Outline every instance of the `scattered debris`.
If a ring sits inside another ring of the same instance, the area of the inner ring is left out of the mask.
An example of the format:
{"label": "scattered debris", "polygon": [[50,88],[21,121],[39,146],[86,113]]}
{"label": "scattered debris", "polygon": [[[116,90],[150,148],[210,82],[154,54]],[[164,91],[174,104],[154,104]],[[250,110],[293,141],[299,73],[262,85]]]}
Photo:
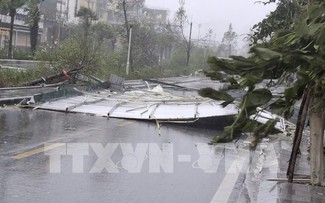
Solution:
{"label": "scattered debris", "polygon": [[[166,92],[160,84],[151,89],[141,89],[122,92],[124,89],[124,79],[117,76],[112,76],[109,81],[110,85],[116,91],[120,90],[119,92],[115,92],[110,89],[102,89],[99,91],[82,91],[75,88],[72,92],[57,91],[53,93],[35,95],[34,99],[37,104],[29,106],[33,108],[64,112],[81,113],[105,117],[124,118],[128,119],[151,120],[155,121],[159,127],[161,123],[169,122],[170,123],[191,123],[203,118],[227,116],[232,116],[237,115],[239,110],[236,104],[231,104],[225,107],[221,105],[223,101],[216,101],[196,95],[180,96]],[[265,123],[272,118],[278,121],[275,128],[282,132],[288,132],[291,128],[292,124],[281,117],[264,110],[260,110],[252,119],[254,119],[261,123]]]}
{"label": "scattered debris", "polygon": [[[196,88],[189,88],[176,84],[185,83],[200,83],[199,78],[189,78],[183,81],[181,77],[178,83],[176,78],[172,78],[168,82],[157,80],[149,79],[142,81],[142,86],[140,86],[139,81],[132,81],[137,87],[126,88],[124,78],[115,75],[111,75],[108,81],[103,81],[93,76],[86,76],[93,80],[96,84],[86,86],[66,85],[62,83],[52,85],[57,88],[49,92],[40,93],[20,98],[14,98],[16,103],[24,107],[74,113],[81,113],[99,116],[121,118],[147,120],[155,120],[158,124],[167,122],[174,123],[192,123],[202,118],[206,118],[237,115],[239,110],[236,104],[231,104],[225,107],[222,106],[223,101],[217,101],[202,97],[196,94],[192,91],[186,91],[191,94],[177,94],[164,91],[164,88],[172,87],[185,90],[193,90]],[[273,114],[260,108],[258,113],[251,117],[261,123],[265,123],[271,119],[277,120],[276,129],[287,134],[292,134],[292,129],[294,129],[294,125],[278,115]],[[59,77],[67,77],[78,72],[78,68],[67,72],[64,71],[54,75],[32,81],[25,85],[35,85],[49,80],[53,80]],[[159,84],[152,88],[152,83]],[[23,89],[30,87],[20,87]],[[51,85],[44,85],[46,87]]]}
{"label": "scattered debris", "polygon": [[196,90],[198,89],[189,88],[175,84],[171,83],[169,83],[157,80],[151,79],[144,79],[144,81],[153,83],[165,85],[178,88],[183,89]]}

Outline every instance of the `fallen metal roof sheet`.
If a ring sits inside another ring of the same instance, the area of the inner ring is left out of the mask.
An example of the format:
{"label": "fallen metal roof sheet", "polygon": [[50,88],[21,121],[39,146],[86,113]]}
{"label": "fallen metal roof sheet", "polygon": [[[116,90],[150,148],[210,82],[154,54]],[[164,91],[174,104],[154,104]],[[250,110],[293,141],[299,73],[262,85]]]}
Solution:
{"label": "fallen metal roof sheet", "polygon": [[[130,119],[149,120],[175,122],[193,122],[201,118],[228,116],[238,115],[239,109],[235,104],[230,104],[224,107],[220,104],[224,102],[213,100],[199,96],[195,91],[177,91],[171,90],[170,93],[163,90],[162,86],[167,87],[171,84],[176,87],[182,87],[186,84],[186,88],[195,89],[198,82],[202,86],[212,83],[218,86],[215,88],[222,88],[222,83],[215,84],[211,81],[204,78],[166,78],[168,79],[153,80],[153,83],[161,84],[152,89],[147,81],[128,81],[127,84],[133,91],[127,91],[118,93],[105,89],[96,90],[92,88],[92,92],[82,91],[75,88],[66,89],[62,89],[49,93],[34,95],[29,104],[37,103],[31,106],[37,109],[41,109],[65,112],[90,114],[98,116]],[[269,119],[275,119],[278,121],[275,128],[283,132],[288,132],[295,126],[281,117],[264,110],[260,110],[257,114],[250,118],[262,123],[266,123]],[[117,83],[125,83],[118,78]],[[137,88],[134,86],[142,86]]]}
{"label": "fallen metal roof sheet", "polygon": [[[169,121],[170,122],[193,122],[201,118],[202,118],[237,115],[239,110],[235,104],[231,104],[225,107],[220,104],[224,101],[217,101],[197,96],[176,96],[162,91],[158,88],[150,91],[129,91],[122,93],[113,93],[108,90],[102,90],[94,93],[84,92],[78,95],[74,94],[69,97],[53,98],[48,96],[45,98],[52,98],[44,103],[44,98],[41,98],[42,103],[34,105],[35,109],[40,109],[57,111],[75,113],[81,113],[107,117],[122,118],[144,120]],[[275,128],[283,132],[287,132],[288,128],[293,128],[293,124],[280,117],[265,110],[261,110],[255,115],[251,117],[261,123],[265,123],[271,119],[277,119],[278,121]],[[60,95],[62,94],[55,93],[55,95]],[[41,96],[37,95],[34,99]]]}
{"label": "fallen metal roof sheet", "polygon": [[239,112],[235,105],[229,105],[224,108],[219,104],[223,101],[215,101],[197,96],[195,97],[187,97],[175,96],[165,92],[143,91],[131,91],[119,94],[120,93],[115,94],[105,90],[97,93],[84,93],[84,95],[77,96],[61,99],[54,99],[39,105],[37,108],[43,109],[79,113],[85,113],[100,116],[120,118],[155,120],[192,120],[204,117],[209,117],[231,115],[235,115]]}

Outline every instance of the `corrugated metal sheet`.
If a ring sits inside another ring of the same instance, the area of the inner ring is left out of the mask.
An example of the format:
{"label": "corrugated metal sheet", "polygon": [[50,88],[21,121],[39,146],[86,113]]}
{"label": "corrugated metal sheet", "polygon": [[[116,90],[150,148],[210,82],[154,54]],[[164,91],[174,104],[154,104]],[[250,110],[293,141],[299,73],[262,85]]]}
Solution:
{"label": "corrugated metal sheet", "polygon": [[[196,91],[181,91],[171,90],[172,93],[164,92],[163,88],[159,85],[150,90],[139,90],[123,92],[124,88],[124,79],[113,75],[110,79],[110,90],[102,90],[94,92],[84,92],[74,89],[71,94],[66,90],[57,93],[53,93],[54,97],[50,95],[45,94],[45,96],[39,95],[35,96],[35,101],[42,101],[36,108],[58,111],[89,114],[98,116],[120,118],[147,120],[182,122],[188,122],[195,121],[202,118],[237,115],[239,110],[235,104],[231,104],[225,107],[220,106],[223,101],[217,101],[202,97],[197,95]],[[261,110],[258,114],[251,117],[261,123],[265,123],[271,119],[277,119],[276,129],[285,132],[288,128],[292,128],[293,124],[278,116],[264,110]],[[149,84],[138,80],[136,81],[128,81],[129,89],[138,89],[133,86],[139,86],[151,88]],[[205,79],[194,79],[182,80],[182,84],[187,83],[191,89],[194,83],[192,82],[206,84],[201,81]],[[166,84],[179,84],[179,78],[170,78],[162,82],[162,85]],[[112,93],[112,88],[117,91]]]}
{"label": "corrugated metal sheet", "polygon": [[229,115],[236,115],[238,111],[235,105],[230,105],[224,108],[219,104],[222,102],[215,101],[197,96],[198,97],[184,97],[176,96],[163,92],[159,93],[150,91],[134,91],[126,92],[123,94],[115,94],[108,91],[102,91],[99,93],[85,93],[84,95],[65,98],[57,100],[51,100],[38,106],[39,109],[44,109],[80,113],[85,113],[99,116],[103,116],[119,118],[144,119],[149,120],[187,120],[196,119],[204,117],[222,116]]}

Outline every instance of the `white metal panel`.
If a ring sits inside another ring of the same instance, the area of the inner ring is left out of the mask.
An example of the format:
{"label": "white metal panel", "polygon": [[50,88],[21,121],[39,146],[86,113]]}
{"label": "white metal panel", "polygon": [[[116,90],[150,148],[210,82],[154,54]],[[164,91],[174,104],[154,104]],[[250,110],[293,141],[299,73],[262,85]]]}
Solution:
{"label": "white metal panel", "polygon": [[[134,119],[157,120],[193,120],[203,118],[220,116],[237,115],[238,113],[237,105],[231,104],[225,107],[221,106],[222,101],[215,101],[200,97],[183,97],[177,96],[164,92],[159,93],[146,91],[131,91],[124,94],[110,94],[109,92],[93,93],[87,93],[83,96],[79,96],[55,100],[42,104],[39,108],[62,111],[91,114],[99,116]],[[279,121],[276,125],[276,129],[283,131],[285,130],[284,122],[283,118],[266,111],[262,111],[251,117],[261,123],[266,123],[269,119],[273,119],[277,118]]]}

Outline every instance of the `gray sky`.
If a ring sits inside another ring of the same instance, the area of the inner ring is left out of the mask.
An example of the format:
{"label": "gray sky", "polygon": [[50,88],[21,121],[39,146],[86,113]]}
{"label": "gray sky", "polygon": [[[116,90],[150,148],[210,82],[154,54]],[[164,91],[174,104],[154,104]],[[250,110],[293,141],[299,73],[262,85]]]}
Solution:
{"label": "gray sky", "polygon": [[[205,36],[209,29],[213,29],[215,40],[222,41],[223,33],[228,30],[229,23],[232,23],[234,31],[239,35],[245,34],[249,33],[250,28],[255,24],[259,22],[271,11],[275,9],[275,4],[265,6],[259,3],[253,3],[258,0],[185,0],[185,9],[189,18],[193,20],[193,38],[198,38],[200,33],[200,37]],[[146,0],[146,6],[154,8],[162,8],[170,10],[170,18],[173,19],[174,14],[179,6],[179,0]],[[201,24],[201,28],[199,30],[199,24]]]}

